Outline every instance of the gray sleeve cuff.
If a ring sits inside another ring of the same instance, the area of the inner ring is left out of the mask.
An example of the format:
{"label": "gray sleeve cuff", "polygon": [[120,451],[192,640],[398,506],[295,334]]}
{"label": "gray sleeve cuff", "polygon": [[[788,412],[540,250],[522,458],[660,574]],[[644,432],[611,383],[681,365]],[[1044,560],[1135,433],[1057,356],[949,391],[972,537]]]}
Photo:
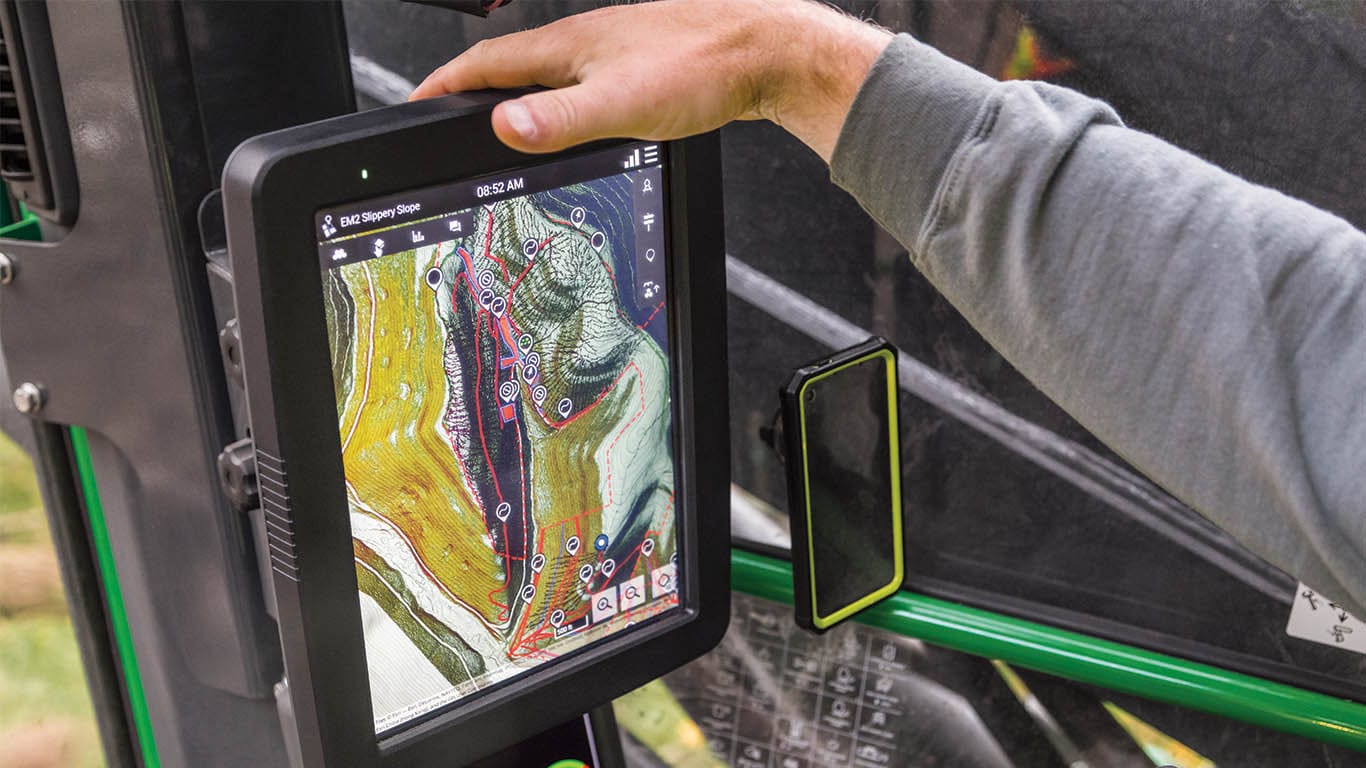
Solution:
{"label": "gray sleeve cuff", "polygon": [[860,89],[845,120],[831,160],[831,180],[854,196],[875,219],[904,243],[913,243],[952,156],[973,130],[973,125],[997,81],[953,60],[904,33],[895,37],[876,61]]}

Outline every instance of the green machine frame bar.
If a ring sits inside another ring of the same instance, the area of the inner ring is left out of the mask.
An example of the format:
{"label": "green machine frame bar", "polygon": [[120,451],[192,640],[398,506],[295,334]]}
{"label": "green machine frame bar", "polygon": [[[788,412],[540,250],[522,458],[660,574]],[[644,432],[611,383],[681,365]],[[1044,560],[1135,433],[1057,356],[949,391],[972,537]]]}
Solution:
{"label": "green machine frame bar", "polygon": [[160,763],[145,694],[139,671],[128,618],[119,583],[105,518],[94,473],[87,434],[83,428],[72,426],[70,430],[71,447],[87,512],[92,545],[105,595],[112,632],[124,678],[129,706],[142,763],[145,768],[159,768]]}
{"label": "green machine frame bar", "polygon": [[[40,224],[38,218],[21,205],[19,207],[19,216],[17,220],[7,205],[0,204],[0,238],[36,241],[41,240]],[[4,195],[4,187],[0,184],[0,195]]]}
{"label": "green machine frame bar", "polygon": [[[1085,683],[1216,714],[1329,743],[1366,751],[1366,706],[1223,669],[916,594],[902,591],[854,617],[854,621],[952,649]],[[792,570],[785,561],[737,549],[732,551],[732,585],[735,590],[780,603],[793,603]]]}

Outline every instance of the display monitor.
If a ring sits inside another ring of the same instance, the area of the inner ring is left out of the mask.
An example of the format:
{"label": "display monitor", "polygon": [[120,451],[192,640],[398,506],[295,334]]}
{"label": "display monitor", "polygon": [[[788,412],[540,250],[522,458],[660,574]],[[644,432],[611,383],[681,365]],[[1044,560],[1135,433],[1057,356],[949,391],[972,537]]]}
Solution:
{"label": "display monitor", "polygon": [[224,198],[262,503],[261,526],[284,648],[290,722],[306,765],[378,764],[435,765],[470,760],[600,704],[701,653],[718,641],[728,617],[723,263],[715,137],[670,143],[622,140],[541,157],[515,153],[493,138],[487,113],[497,97],[486,93],[388,108],[258,137],[238,148],[225,171]]}
{"label": "display monitor", "polygon": [[321,210],[316,216],[338,424],[376,730],[385,731],[678,607],[678,540],[672,502],[675,494],[664,233],[668,224],[662,147],[657,143],[633,143],[549,163]]}

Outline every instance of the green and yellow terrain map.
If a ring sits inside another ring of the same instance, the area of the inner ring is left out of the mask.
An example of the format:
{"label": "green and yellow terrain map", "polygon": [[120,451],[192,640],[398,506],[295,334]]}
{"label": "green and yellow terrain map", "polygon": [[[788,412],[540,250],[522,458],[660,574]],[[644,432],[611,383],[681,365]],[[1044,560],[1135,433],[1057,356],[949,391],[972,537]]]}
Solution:
{"label": "green and yellow terrain map", "polygon": [[[655,325],[665,323],[664,305],[636,307],[629,284],[632,240],[629,178],[619,176],[477,207],[465,236],[330,269],[324,283],[348,501],[377,729],[393,725],[510,677],[677,604],[676,594],[660,594],[650,578],[660,568],[671,574],[676,545],[669,364]],[[624,586],[620,608],[607,617],[592,613],[592,596],[642,578],[653,599],[632,607]]]}

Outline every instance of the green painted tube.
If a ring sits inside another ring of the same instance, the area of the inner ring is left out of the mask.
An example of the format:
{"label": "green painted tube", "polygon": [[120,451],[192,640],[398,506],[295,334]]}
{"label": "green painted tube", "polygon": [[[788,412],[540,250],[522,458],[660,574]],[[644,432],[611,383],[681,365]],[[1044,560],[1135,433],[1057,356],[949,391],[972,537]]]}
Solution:
{"label": "green painted tube", "polygon": [[[1366,752],[1366,705],[1158,653],[903,591],[853,617],[860,623],[945,647],[1085,683],[1244,721],[1248,723]],[[732,551],[732,586],[738,591],[777,602],[792,604],[792,575],[789,563],[737,549]]]}
{"label": "green painted tube", "polygon": [[95,478],[87,434],[83,428],[72,426],[70,430],[71,445],[89,522],[89,529],[99,571],[100,580],[104,588],[109,618],[128,696],[128,701],[143,767],[158,768],[160,763],[143,685],[140,675],[129,622],[119,583],[107,526]]}

